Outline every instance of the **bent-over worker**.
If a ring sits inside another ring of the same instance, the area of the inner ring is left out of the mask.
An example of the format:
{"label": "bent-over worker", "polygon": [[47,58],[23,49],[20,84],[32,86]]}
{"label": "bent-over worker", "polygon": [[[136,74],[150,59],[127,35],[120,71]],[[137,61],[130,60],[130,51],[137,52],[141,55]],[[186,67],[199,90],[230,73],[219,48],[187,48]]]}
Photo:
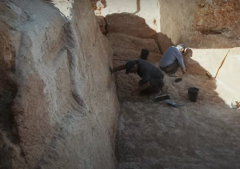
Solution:
{"label": "bent-over worker", "polygon": [[186,52],[187,49],[184,44],[180,44],[176,46],[173,46],[169,47],[165,53],[164,53],[162,58],[159,63],[160,69],[167,73],[168,75],[175,74],[179,67],[182,69],[183,74],[187,73],[186,72],[186,69],[184,64],[182,55]]}
{"label": "bent-over worker", "polygon": [[164,76],[163,74],[157,67],[145,60],[140,60],[135,60],[129,61],[125,64],[113,69],[113,71],[110,67],[110,70],[112,73],[118,71],[125,69],[126,69],[126,74],[131,73],[137,73],[141,78],[141,80],[139,82],[139,86],[137,90],[133,92],[132,91],[132,95],[137,95],[141,93],[147,93],[145,94],[155,93],[159,93],[164,85],[163,80]]}

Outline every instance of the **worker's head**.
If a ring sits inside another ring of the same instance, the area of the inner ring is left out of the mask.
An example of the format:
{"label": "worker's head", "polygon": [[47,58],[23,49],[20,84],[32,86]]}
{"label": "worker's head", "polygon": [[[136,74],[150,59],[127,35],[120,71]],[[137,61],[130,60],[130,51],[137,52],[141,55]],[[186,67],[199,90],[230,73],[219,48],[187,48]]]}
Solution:
{"label": "worker's head", "polygon": [[126,72],[126,74],[131,73],[136,73],[138,69],[138,62],[136,61],[128,61],[125,66],[126,70],[125,74]]}
{"label": "worker's head", "polygon": [[179,50],[183,55],[185,53],[187,49],[185,45],[181,43],[177,45],[179,49]]}

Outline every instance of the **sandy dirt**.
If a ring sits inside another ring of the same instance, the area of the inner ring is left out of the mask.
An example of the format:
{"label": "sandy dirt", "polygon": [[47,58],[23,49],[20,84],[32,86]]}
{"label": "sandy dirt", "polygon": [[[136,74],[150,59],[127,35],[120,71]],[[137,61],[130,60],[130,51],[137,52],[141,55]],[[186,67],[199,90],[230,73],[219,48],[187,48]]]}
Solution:
{"label": "sandy dirt", "polygon": [[[171,100],[185,105],[177,108],[168,105],[164,102],[153,102],[156,95],[146,96],[131,96],[131,92],[136,89],[140,78],[136,74],[125,75],[124,71],[116,73],[119,99],[121,103],[121,113],[119,119],[119,123],[116,152],[118,163],[118,169],[227,169],[235,169],[240,168],[240,147],[239,143],[240,139],[240,111],[235,109],[230,108],[229,103],[238,97],[239,89],[239,79],[235,78],[239,68],[239,48],[230,48],[231,51],[225,63],[219,72],[217,79],[209,79],[206,75],[207,70],[214,76],[224,57],[229,49],[199,48],[191,48],[184,57],[184,59],[188,72],[180,83],[175,82],[176,77],[170,77],[166,75],[164,79],[165,86],[163,92],[169,94]],[[114,55],[114,66],[125,64],[127,60],[139,58],[139,49],[134,46],[145,39],[135,38],[128,43],[125,43],[127,39],[133,39],[130,34],[121,35],[125,40],[119,38],[113,38],[110,31],[107,36],[110,42]],[[199,88],[199,95],[196,103],[188,101],[188,87],[195,87]],[[154,60],[148,60],[157,66],[159,62],[154,62]],[[146,48],[149,46],[142,44],[141,48]],[[129,49],[134,49],[135,52],[130,52]],[[182,75],[179,69],[178,76]]]}
{"label": "sandy dirt", "polygon": [[[119,127],[117,151],[119,163],[119,169],[127,169],[131,168],[138,169],[211,169],[235,169],[240,168],[239,156],[240,154],[240,148],[239,144],[240,138],[240,113],[238,110],[230,109],[214,90],[216,86],[214,80],[210,80],[206,77],[201,75],[194,75],[188,74],[183,77],[183,81],[176,83],[174,82],[175,78],[165,77],[165,92],[170,94],[172,100],[178,103],[183,103],[184,106],[177,108],[171,107],[164,102],[153,102],[154,96],[136,97],[130,97],[122,102],[122,113],[119,119]],[[188,87],[197,87],[200,89],[197,103],[189,102],[187,92]]]}

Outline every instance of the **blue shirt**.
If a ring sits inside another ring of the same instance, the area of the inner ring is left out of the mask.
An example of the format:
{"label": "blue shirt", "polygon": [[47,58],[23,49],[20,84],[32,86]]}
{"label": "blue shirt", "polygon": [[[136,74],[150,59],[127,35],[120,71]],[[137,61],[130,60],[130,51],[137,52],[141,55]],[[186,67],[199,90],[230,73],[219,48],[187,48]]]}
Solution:
{"label": "blue shirt", "polygon": [[169,47],[165,53],[163,55],[162,59],[160,61],[160,67],[164,68],[170,65],[175,61],[177,60],[178,63],[182,70],[185,70],[185,66],[183,60],[182,55],[178,48],[173,46],[172,46],[170,47]]}

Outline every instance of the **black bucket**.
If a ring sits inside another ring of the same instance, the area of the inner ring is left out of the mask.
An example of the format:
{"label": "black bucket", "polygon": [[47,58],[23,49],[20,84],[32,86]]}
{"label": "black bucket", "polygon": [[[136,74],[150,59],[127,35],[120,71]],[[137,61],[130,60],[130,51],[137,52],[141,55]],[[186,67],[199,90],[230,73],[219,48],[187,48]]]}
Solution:
{"label": "black bucket", "polygon": [[150,52],[146,49],[142,49],[141,51],[141,55],[140,58],[144,60],[147,60],[149,53]]}
{"label": "black bucket", "polygon": [[197,100],[199,89],[195,87],[192,87],[188,88],[188,97],[191,102],[196,102]]}

